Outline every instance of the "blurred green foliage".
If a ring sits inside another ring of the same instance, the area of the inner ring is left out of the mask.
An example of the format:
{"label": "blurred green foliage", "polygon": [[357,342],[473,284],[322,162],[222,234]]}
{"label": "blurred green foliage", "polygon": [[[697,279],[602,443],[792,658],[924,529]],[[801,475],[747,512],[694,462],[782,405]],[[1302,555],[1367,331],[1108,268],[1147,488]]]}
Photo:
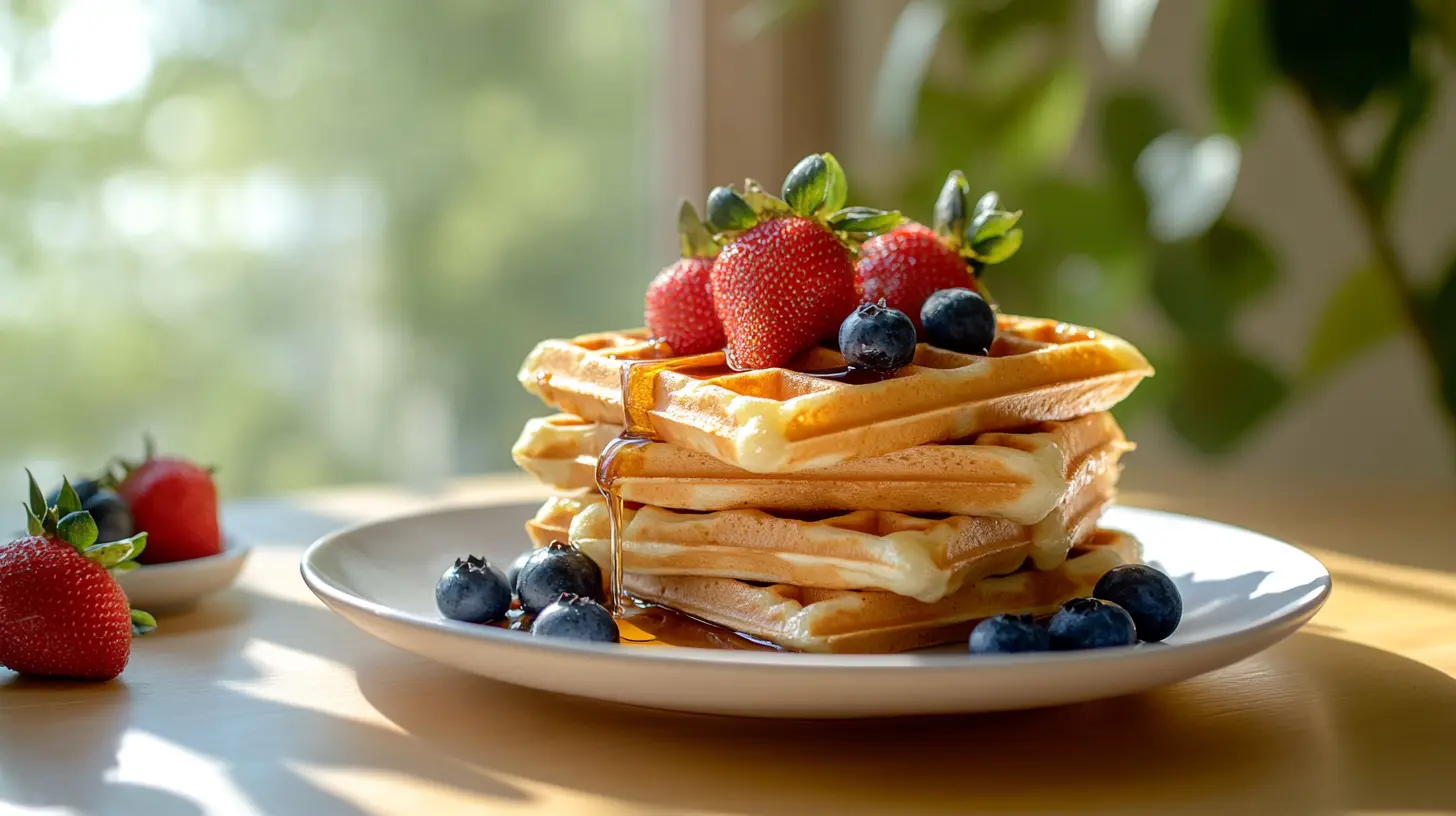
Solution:
{"label": "blurred green foliage", "polygon": [[452,0],[424,5],[377,0],[22,0],[0,12],[0,140],[0,382],[5,382],[0,472],[18,474],[23,462],[50,476],[96,468],[114,453],[136,454],[147,429],[168,449],[219,465],[223,490],[234,495],[348,480],[418,480],[509,466],[507,451],[523,420],[541,410],[513,381],[518,363],[539,337],[638,321],[654,221],[662,217],[650,189],[652,58],[660,40],[661,0],[593,4],[571,0]]}
{"label": "blurred green foliage", "polygon": [[[1158,98],[1134,86],[1092,100],[1075,38],[1080,9],[1070,0],[910,0],[883,55],[875,112],[881,135],[913,149],[916,169],[891,203],[924,220],[947,167],[962,168],[977,189],[997,189],[1008,206],[1026,210],[1027,240],[1018,257],[986,278],[1007,311],[1050,315],[1120,331],[1147,351],[1160,372],[1119,409],[1126,417],[1159,410],[1191,448],[1214,457],[1232,452],[1301,390],[1318,387],[1353,358],[1404,331],[1415,335],[1430,364],[1434,393],[1454,420],[1456,411],[1456,259],[1436,292],[1422,292],[1391,241],[1389,209],[1409,145],[1418,135],[1434,90],[1438,49],[1456,57],[1456,4],[1439,0],[1210,0],[1206,5],[1206,80],[1219,133],[1193,133]],[[1291,89],[1313,119],[1330,167],[1362,219],[1371,257],[1331,281],[1329,299],[1310,336],[1302,370],[1283,370],[1236,336],[1239,315],[1280,284],[1279,250],[1227,205],[1241,162],[1238,142],[1257,129],[1261,103],[1275,82]],[[1094,11],[1098,35],[1109,56],[1133,59],[1156,12],[1157,0],[1099,0]],[[1070,171],[1066,160],[1074,136],[1088,116],[1094,119],[1101,159],[1093,174]],[[1374,113],[1386,130],[1373,154],[1349,154],[1340,135],[1353,118]]]}

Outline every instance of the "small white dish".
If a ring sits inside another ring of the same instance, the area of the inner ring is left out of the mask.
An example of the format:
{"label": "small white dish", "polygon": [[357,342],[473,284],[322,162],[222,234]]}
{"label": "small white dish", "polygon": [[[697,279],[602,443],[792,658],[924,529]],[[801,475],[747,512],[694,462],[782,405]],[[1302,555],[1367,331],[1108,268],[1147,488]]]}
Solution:
{"label": "small white dish", "polygon": [[225,536],[223,552],[213,556],[161,564],[142,565],[133,570],[115,574],[116,580],[126,594],[130,605],[155,615],[189,608],[205,597],[227,588],[237,579],[251,551],[252,546]]}
{"label": "small white dish", "polygon": [[370,634],[401,649],[490,678],[544,690],[640,706],[705,713],[777,717],[828,718],[987,711],[1050,706],[1124,695],[1185,679],[1240,661],[1285,638],[1313,616],[1330,593],[1330,575],[1315,558],[1282,541],[1219,523],[1150,510],[1116,507],[1104,517],[1104,526],[1130,532],[1143,542],[1145,558],[1174,578],[1185,600],[1185,614],[1178,630],[1166,643],[1112,649],[1027,655],[971,656],[960,647],[893,655],[828,655],[726,651],[684,648],[640,648],[551,640],[498,628],[445,621],[434,608],[433,585],[454,559],[471,552],[504,565],[529,545],[520,527],[534,507],[511,505],[445,510],[372,523],[328,535],[308,548],[301,565],[305,582],[327,606]]}

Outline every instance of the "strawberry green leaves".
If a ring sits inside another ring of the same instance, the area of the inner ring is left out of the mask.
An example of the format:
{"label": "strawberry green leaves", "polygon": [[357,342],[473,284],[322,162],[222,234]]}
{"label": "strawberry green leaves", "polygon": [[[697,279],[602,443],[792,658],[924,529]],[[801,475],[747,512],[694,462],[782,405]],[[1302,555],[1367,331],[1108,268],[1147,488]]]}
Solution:
{"label": "strawberry green leaves", "polygon": [[710,192],[707,202],[707,223],[715,232],[726,235],[732,235],[750,229],[759,222],[758,216],[745,200],[730,186],[718,186]]}
{"label": "strawberry green leaves", "polygon": [[69,513],[61,517],[57,524],[56,532],[58,537],[62,540],[83,552],[97,541],[99,531],[96,522],[89,512],[82,510]]}
{"label": "strawberry green leaves", "polygon": [[812,217],[818,213],[825,200],[829,178],[829,166],[822,155],[816,154],[804,158],[790,172],[783,183],[782,198],[796,213],[804,217]]}
{"label": "strawberry green leaves", "polygon": [[935,203],[933,227],[938,237],[968,260],[976,262],[983,266],[1003,262],[1011,257],[1020,248],[1023,238],[1022,230],[1015,228],[1023,213],[1000,210],[1000,197],[994,192],[988,192],[979,199],[972,213],[969,207],[970,187],[961,171],[954,170],[948,176]]}
{"label": "strawberry green leaves", "polygon": [[897,212],[891,212],[865,207],[851,207],[839,211],[830,216],[827,222],[834,231],[846,233],[851,235],[868,237],[891,229],[903,222],[903,216]]}
{"label": "strawberry green leaves", "polygon": [[681,203],[679,212],[678,227],[682,258],[711,258],[716,256],[720,248],[709,228],[701,219],[692,203],[684,199]]}
{"label": "strawberry green leaves", "polygon": [[843,207],[848,197],[847,179],[841,166],[831,153],[806,156],[789,173],[782,186],[782,198],[771,195],[756,181],[747,179],[741,196],[730,186],[719,186],[710,193],[707,204],[707,225],[721,242],[729,240],[762,222],[771,218],[800,217],[810,219],[826,227],[853,253],[861,241],[891,229],[903,222],[901,213],[864,207]]}
{"label": "strawberry green leaves", "polygon": [[130,613],[132,628],[132,634],[134,637],[150,633],[157,628],[157,620],[150,614],[140,610],[133,609]]}
{"label": "strawberry green leaves", "polygon": [[[844,216],[844,204],[849,198],[849,181],[844,174],[844,170],[833,153],[815,153],[801,159],[783,180],[783,200],[794,213],[809,219],[821,219],[836,223],[836,215],[842,221],[850,216]],[[851,207],[855,210],[868,210],[868,207]],[[881,209],[874,213],[885,213]]]}

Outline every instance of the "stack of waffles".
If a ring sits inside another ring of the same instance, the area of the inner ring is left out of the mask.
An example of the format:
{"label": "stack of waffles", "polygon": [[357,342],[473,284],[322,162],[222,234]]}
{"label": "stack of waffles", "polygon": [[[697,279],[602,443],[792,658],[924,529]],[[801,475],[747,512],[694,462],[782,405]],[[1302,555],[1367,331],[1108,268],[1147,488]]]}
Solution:
{"label": "stack of waffles", "polygon": [[[989,356],[965,355],[921,344],[911,365],[886,378],[855,378],[836,351],[813,347],[787,367],[734,372],[719,353],[672,359],[640,330],[540,342],[519,371],[522,385],[558,413],[529,421],[513,450],[517,464],[556,491],[527,526],[536,545],[568,540],[601,563],[607,575],[620,566],[621,590],[636,601],[657,604],[785,648],[816,652],[899,652],[964,638],[978,620],[1000,613],[1046,613],[1072,597],[1085,596],[1108,568],[1140,559],[1137,541],[1097,525],[1115,495],[1121,456],[1131,447],[1108,411],[1152,371],[1136,348],[1112,335],[1053,321],[1002,315]],[[619,565],[612,558],[614,517],[620,525]]]}

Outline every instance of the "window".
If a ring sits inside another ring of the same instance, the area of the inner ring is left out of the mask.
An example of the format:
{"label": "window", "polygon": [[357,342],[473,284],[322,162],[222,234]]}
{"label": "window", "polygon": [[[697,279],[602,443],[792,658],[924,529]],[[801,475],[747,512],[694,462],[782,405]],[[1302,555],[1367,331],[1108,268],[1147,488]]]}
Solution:
{"label": "window", "polygon": [[422,4],[382,0],[56,0],[15,4],[0,13],[0,377],[4,385],[0,473],[30,466],[47,478],[93,470],[114,453],[137,455],[146,430],[166,449],[218,465],[223,489],[233,495],[357,480],[413,481],[507,467],[510,441],[541,406],[514,384],[521,357],[541,338],[640,323],[642,289],[664,254],[653,251],[664,217],[652,128],[667,0],[458,0]]}

